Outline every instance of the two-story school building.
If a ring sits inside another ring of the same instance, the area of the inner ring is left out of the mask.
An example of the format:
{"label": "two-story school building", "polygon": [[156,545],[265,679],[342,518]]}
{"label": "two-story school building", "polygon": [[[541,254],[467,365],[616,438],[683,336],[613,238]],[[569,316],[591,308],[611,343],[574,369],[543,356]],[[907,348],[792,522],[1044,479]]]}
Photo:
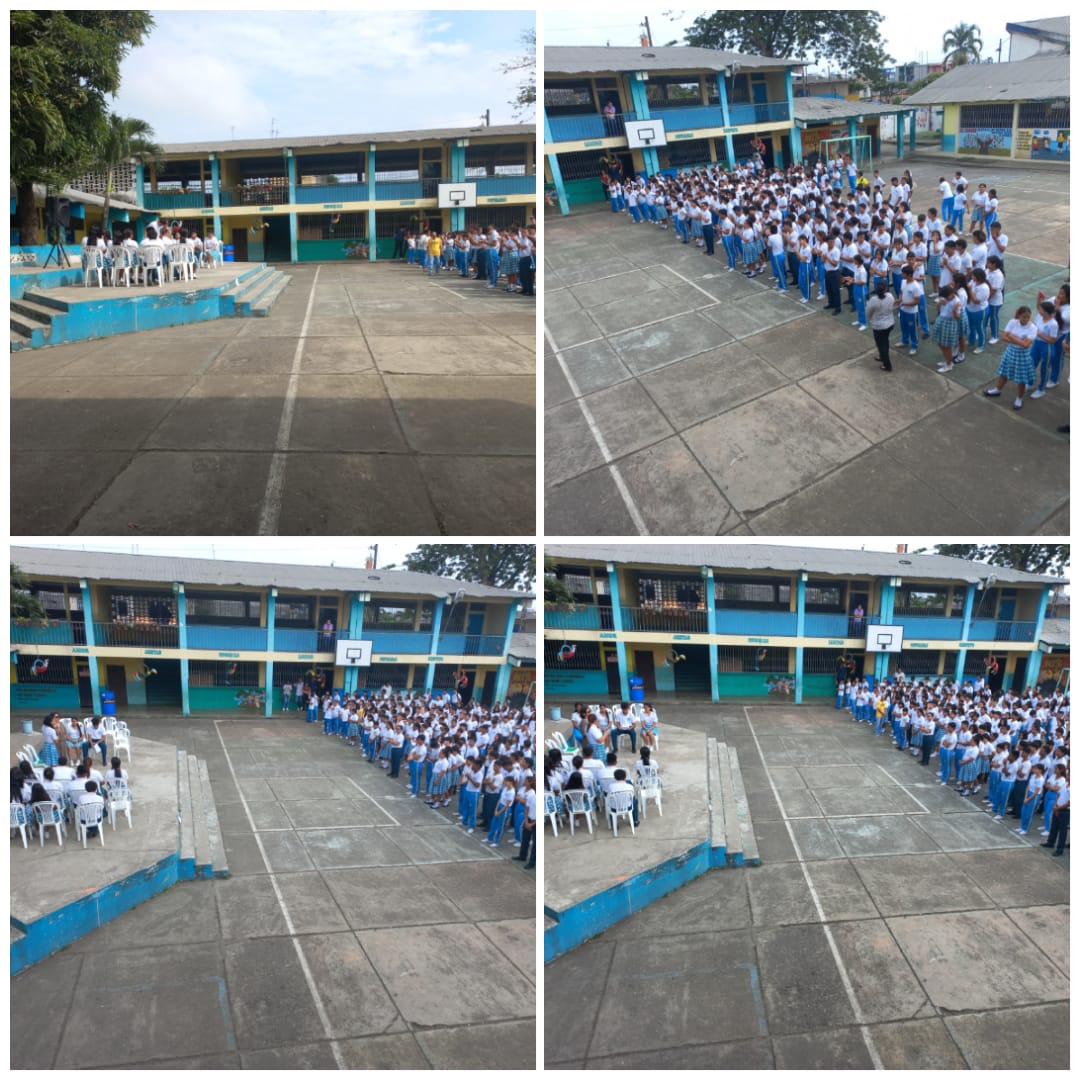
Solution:
{"label": "two-story school building", "polygon": [[[512,694],[512,676],[528,658],[528,641],[514,640],[516,625],[530,594],[405,571],[271,564],[13,547],[10,560],[24,571],[49,617],[46,624],[14,619],[11,626],[11,708],[101,711],[101,692],[112,691],[122,716],[125,705],[175,709],[185,715],[204,710],[241,710],[268,715],[281,707],[284,684],[377,693],[388,684],[396,690],[450,690],[465,674],[468,695],[487,704]],[[342,659],[342,654],[361,657],[356,665]]]}
{"label": "two-story school building", "polygon": [[[1040,682],[1041,657],[1062,645],[1043,641],[1048,602],[1063,580],[941,556],[730,544],[690,545],[553,545],[544,550],[574,595],[574,605],[544,606],[544,691],[551,697],[628,699],[632,678],[641,680],[646,699],[701,696],[716,701],[736,697],[780,695],[798,701],[832,694],[839,669],[881,679],[902,670],[908,677],[939,676],[972,679],[989,672],[991,686],[1026,687]],[[867,651],[889,634],[901,646],[898,652]]]}
{"label": "two-story school building", "polygon": [[[111,221],[131,221],[137,231],[159,215],[205,234],[211,226],[222,243],[231,246],[236,261],[302,262],[347,259],[364,247],[370,260],[392,257],[397,229],[419,230],[423,222],[442,230],[458,230],[473,224],[526,225],[536,213],[535,123],[464,128],[165,144],[161,161],[119,169],[115,179],[119,201],[142,208],[136,216],[125,206],[110,215]],[[95,207],[88,212],[72,192],[70,242],[79,243],[84,229],[101,221]],[[465,184],[476,206],[440,206],[439,184]],[[104,195],[104,175],[83,177],[71,185],[92,195]]]}
{"label": "two-story school building", "polygon": [[[763,144],[765,163],[782,167],[803,158],[799,129],[795,123],[791,74],[801,61],[691,47],[570,47],[548,47],[544,51],[544,128],[545,184],[553,187],[564,215],[572,203],[596,200],[601,157],[618,157],[625,175],[720,162],[730,167],[752,156],[755,142]],[[627,122],[662,120],[667,144],[630,149]]]}

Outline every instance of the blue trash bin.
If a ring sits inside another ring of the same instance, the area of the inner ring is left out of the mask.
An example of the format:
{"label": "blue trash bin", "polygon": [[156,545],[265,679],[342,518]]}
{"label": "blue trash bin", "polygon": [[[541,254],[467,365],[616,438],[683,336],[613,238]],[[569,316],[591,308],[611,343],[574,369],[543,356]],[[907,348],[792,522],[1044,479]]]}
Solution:
{"label": "blue trash bin", "polygon": [[629,695],[631,702],[644,702],[644,694],[643,681],[642,677],[631,675],[628,680],[630,691]]}
{"label": "blue trash bin", "polygon": [[117,715],[115,697],[115,693],[109,690],[101,691],[102,710],[104,715],[113,716]]}

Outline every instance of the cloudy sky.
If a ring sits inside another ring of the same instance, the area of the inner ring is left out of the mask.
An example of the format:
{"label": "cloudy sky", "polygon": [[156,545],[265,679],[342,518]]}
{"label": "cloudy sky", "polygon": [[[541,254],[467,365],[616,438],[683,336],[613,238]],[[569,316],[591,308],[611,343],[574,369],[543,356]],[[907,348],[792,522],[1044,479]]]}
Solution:
{"label": "cloudy sky", "polygon": [[[498,65],[524,55],[521,34],[536,23],[533,11],[397,11],[389,3],[373,10],[263,11],[199,11],[153,10],[156,25],[144,46],[133,51],[122,64],[122,87],[112,106],[115,112],[148,120],[161,143],[269,137],[272,129],[281,137],[324,134],[339,134],[478,125],[482,114],[490,108],[492,124],[516,123],[512,104],[521,75],[503,75]],[[188,70],[188,77],[178,80],[176,60]]]}
{"label": "cloudy sky", "polygon": [[[941,62],[941,34],[962,20],[980,26],[985,55],[995,56],[999,39],[1003,42],[1001,60],[1008,60],[1008,36],[1005,31],[1006,21],[1047,16],[1058,13],[1058,9],[1024,13],[1014,4],[988,0],[973,7],[935,11],[928,28],[922,16],[928,7],[902,5],[894,11],[879,9],[886,17],[881,26],[887,52],[899,62]],[[683,32],[699,15],[715,9],[707,6],[660,9],[633,10],[623,6],[588,5],[571,10],[560,4],[556,11],[544,6],[544,39],[550,45],[603,44],[628,46],[638,44],[643,18],[648,15],[654,45],[662,45],[672,40],[681,41]]]}

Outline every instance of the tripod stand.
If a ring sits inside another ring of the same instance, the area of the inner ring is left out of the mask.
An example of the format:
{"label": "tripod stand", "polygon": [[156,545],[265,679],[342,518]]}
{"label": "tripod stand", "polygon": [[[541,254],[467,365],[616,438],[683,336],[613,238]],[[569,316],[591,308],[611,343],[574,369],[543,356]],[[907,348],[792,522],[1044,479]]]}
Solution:
{"label": "tripod stand", "polygon": [[47,268],[51,260],[55,257],[57,267],[63,266],[70,268],[71,264],[61,239],[61,227],[57,225],[47,225],[47,237],[52,245],[42,268]]}

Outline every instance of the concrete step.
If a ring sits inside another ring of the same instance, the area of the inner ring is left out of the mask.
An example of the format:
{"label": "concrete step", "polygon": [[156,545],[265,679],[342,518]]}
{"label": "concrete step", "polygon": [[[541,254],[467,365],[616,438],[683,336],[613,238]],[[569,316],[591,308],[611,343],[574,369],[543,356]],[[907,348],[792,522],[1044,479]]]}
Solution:
{"label": "concrete step", "polygon": [[16,351],[23,348],[30,347],[32,343],[32,337],[26,334],[12,326],[10,333],[10,345],[11,351]]}
{"label": "concrete step", "polygon": [[229,877],[229,871],[223,838],[221,833],[217,809],[214,798],[207,763],[201,759],[198,763],[198,772],[203,794],[204,809],[209,849],[209,876],[218,877]]}
{"label": "concrete step", "polygon": [[53,318],[57,313],[57,309],[29,297],[10,299],[10,309],[13,314],[17,314],[34,323],[46,326],[50,324]]}
{"label": "concrete step", "polygon": [[269,315],[270,309],[291,281],[291,276],[279,272],[277,276],[272,283],[261,295],[258,300],[251,303],[249,314],[256,317],[264,317]]}
{"label": "concrete step", "polygon": [[709,812],[710,843],[714,850],[723,849],[722,861],[728,866],[760,865],[760,857],[738,761],[737,750],[710,736],[706,747]]}
{"label": "concrete step", "polygon": [[[186,751],[177,749],[177,758],[178,810],[179,819],[179,847],[181,863],[193,868],[195,857],[195,836],[190,775]],[[181,875],[186,876],[182,867]]]}
{"label": "concrete step", "polygon": [[220,295],[221,315],[225,317],[240,315],[239,304],[250,303],[251,299],[256,298],[277,271],[275,267],[263,266],[223,290]]}
{"label": "concrete step", "polygon": [[737,820],[741,839],[740,848],[744,865],[760,865],[760,857],[751,819],[747,797],[739,766],[737,751],[732,746],[729,750],[732,788],[734,792]]}
{"label": "concrete step", "polygon": [[210,844],[204,795],[199,772],[199,761],[194,755],[188,755],[187,760],[191,797],[192,821],[194,836],[194,875],[198,878],[211,877],[211,863]]}

